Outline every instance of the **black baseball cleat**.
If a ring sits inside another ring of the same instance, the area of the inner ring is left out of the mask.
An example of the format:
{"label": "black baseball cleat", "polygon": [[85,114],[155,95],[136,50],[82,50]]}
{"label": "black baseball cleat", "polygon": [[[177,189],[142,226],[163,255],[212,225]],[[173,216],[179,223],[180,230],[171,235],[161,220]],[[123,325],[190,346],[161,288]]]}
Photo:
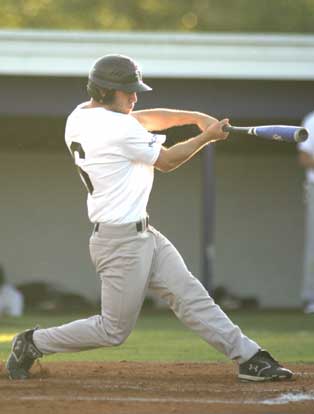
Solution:
{"label": "black baseball cleat", "polygon": [[256,382],[261,381],[282,380],[286,380],[292,378],[293,372],[283,367],[265,350],[259,350],[252,358],[245,362],[239,365],[239,370],[238,379],[245,381],[254,381]]}
{"label": "black baseball cleat", "polygon": [[16,335],[13,340],[12,345],[11,352],[8,359],[6,363],[6,368],[8,372],[9,378],[13,380],[23,380],[28,379],[30,375],[29,371],[36,359],[42,357],[43,355],[37,348],[33,342],[33,333],[36,329],[30,329]]}

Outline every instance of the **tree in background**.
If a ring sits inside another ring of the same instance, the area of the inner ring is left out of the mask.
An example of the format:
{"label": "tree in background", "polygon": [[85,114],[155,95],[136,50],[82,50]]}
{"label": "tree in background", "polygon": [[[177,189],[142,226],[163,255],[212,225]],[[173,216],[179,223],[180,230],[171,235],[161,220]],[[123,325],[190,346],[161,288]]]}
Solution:
{"label": "tree in background", "polygon": [[0,0],[0,28],[30,28],[74,30],[90,30],[111,31],[115,30],[140,31],[155,31],[242,32],[275,32],[314,33],[314,0]]}

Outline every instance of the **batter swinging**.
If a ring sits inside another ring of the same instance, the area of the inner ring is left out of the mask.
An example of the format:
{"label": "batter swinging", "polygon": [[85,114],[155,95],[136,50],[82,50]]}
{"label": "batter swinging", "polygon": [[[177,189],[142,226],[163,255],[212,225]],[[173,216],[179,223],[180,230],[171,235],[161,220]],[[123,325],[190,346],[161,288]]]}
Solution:
{"label": "batter swinging", "polygon": [[[221,121],[200,112],[160,109],[133,111],[137,98],[137,93],[152,90],[143,81],[138,65],[129,57],[118,55],[106,55],[95,62],[90,71],[87,89],[91,100],[81,104],[69,115],[66,126],[65,140],[88,192],[87,202],[89,219],[95,225],[90,240],[90,255],[101,280],[101,315],[46,329],[31,329],[17,335],[13,341],[12,350],[7,362],[7,370],[11,379],[27,379],[34,360],[44,355],[59,352],[71,352],[122,344],[130,334],[136,322],[148,287],[163,299],[183,323],[211,345],[239,364],[239,379],[259,381],[274,379],[289,379],[293,372],[280,366],[267,351],[261,350],[258,344],[244,335],[241,331],[214,302],[202,285],[188,270],[182,258],[170,241],[149,224],[146,208],[153,182],[154,168],[163,172],[172,171],[190,159],[205,146],[214,141],[227,139],[228,134],[221,129],[228,124],[228,118]],[[199,135],[166,149],[163,145],[165,136],[148,133],[186,124],[196,124],[201,131]]]}

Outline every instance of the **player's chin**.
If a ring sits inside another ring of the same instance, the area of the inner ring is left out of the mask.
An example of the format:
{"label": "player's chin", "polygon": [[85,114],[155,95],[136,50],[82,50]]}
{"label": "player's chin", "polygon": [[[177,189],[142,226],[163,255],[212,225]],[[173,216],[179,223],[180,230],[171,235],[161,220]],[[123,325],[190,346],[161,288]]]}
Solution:
{"label": "player's chin", "polygon": [[129,114],[132,112],[133,108],[119,108],[121,109],[117,109],[116,112],[120,112],[119,113],[128,115]]}

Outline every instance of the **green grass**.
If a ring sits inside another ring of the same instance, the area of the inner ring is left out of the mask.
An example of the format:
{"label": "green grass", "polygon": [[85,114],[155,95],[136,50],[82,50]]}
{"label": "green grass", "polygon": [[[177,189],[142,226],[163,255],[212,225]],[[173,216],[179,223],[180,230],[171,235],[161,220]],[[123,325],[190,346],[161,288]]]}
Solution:
{"label": "green grass", "polygon": [[[134,330],[126,342],[119,347],[111,348],[105,348],[78,353],[51,355],[45,361],[119,361],[123,360],[142,361],[192,361],[196,362],[221,361],[227,361],[227,359],[182,325],[171,313],[166,311],[156,312],[144,309]],[[314,362],[314,315],[305,315],[299,311],[238,311],[229,313],[230,318],[240,327],[244,333],[272,352],[275,357],[282,361],[289,362]],[[43,328],[62,324],[85,316],[83,315],[56,315],[50,316],[46,315],[28,314],[19,319],[11,318],[0,318],[0,335],[7,335],[15,333],[38,324]],[[0,341],[0,360],[6,359],[10,349],[10,341]]]}

